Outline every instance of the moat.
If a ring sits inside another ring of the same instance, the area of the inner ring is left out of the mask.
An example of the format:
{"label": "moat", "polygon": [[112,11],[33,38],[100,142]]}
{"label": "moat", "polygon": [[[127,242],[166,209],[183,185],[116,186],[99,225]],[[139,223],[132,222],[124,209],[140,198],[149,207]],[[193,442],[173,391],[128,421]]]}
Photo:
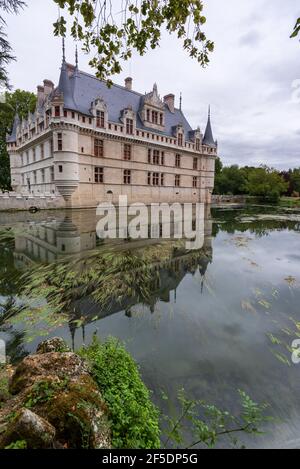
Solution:
{"label": "moat", "polygon": [[[242,437],[247,447],[300,447],[300,364],[294,364],[292,358],[292,342],[300,337],[300,211],[272,207],[249,207],[242,209],[211,209],[205,209],[204,243],[199,251],[185,251],[183,243],[172,241],[127,241],[104,242],[96,238],[95,210],[50,211],[33,214],[26,213],[0,213],[0,338],[6,341],[8,354],[12,362],[35,350],[38,343],[46,337],[62,336],[75,350],[91,341],[95,335],[101,339],[112,335],[123,341],[140,366],[143,378],[153,393],[154,400],[166,414],[173,411],[165,408],[162,392],[167,393],[174,402],[179,389],[184,387],[188,395],[236,412],[238,389],[246,392],[256,401],[270,404],[269,413],[277,419],[265,428],[266,434],[255,438]],[[136,262],[136,254],[145,256],[142,265]],[[221,443],[227,447],[228,440]]]}

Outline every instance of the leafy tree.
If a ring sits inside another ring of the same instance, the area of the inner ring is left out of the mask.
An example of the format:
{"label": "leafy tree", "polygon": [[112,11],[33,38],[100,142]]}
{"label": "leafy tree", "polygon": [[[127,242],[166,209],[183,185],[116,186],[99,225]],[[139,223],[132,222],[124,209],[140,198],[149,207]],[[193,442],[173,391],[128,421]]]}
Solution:
{"label": "leafy tree", "polygon": [[224,167],[221,171],[216,173],[215,189],[215,193],[220,194],[230,194],[237,195],[246,193],[247,182],[245,172],[243,168],[239,168],[238,165],[233,165],[229,167]]}
{"label": "leafy tree", "polygon": [[13,13],[17,14],[21,8],[25,6],[24,2],[20,0],[0,0],[0,82],[0,86],[9,87],[8,77],[6,67],[12,60],[16,60],[12,54],[12,49],[7,39],[7,36],[5,32],[5,21],[1,13],[1,12],[8,13]]}
{"label": "leafy tree", "polygon": [[294,169],[289,171],[290,181],[290,193],[292,194],[296,193],[300,193],[300,168],[296,168]]}
{"label": "leafy tree", "polygon": [[216,158],[215,167],[215,171],[216,175],[222,174],[221,173],[223,168],[223,164],[220,158],[218,157]]}
{"label": "leafy tree", "polygon": [[[95,55],[89,64],[97,69],[97,76],[106,81],[112,74],[118,74],[122,70],[120,62],[130,59],[135,50],[143,56],[149,48],[155,49],[159,46],[163,29],[183,40],[183,47],[191,57],[196,59],[203,67],[209,63],[209,53],[213,51],[214,45],[206,36],[202,29],[206,19],[203,13],[203,2],[199,0],[146,0],[118,2],[108,2],[104,0],[53,0],[62,10],[66,10],[71,17],[71,34],[74,39],[80,41],[86,52],[94,51]],[[66,36],[68,22],[61,14],[54,26],[55,35]]]}
{"label": "leafy tree", "polygon": [[264,199],[268,199],[274,202],[278,202],[281,195],[285,193],[288,187],[288,183],[284,181],[283,177],[274,169],[263,166],[251,171],[248,178],[248,182],[247,187],[250,195],[263,197]]}
{"label": "leafy tree", "polygon": [[10,173],[9,156],[6,149],[6,136],[11,132],[15,115],[17,112],[20,118],[26,118],[29,112],[34,112],[36,105],[36,96],[32,93],[17,89],[14,93],[8,92],[5,93],[5,103],[0,104],[0,190],[10,190]]}

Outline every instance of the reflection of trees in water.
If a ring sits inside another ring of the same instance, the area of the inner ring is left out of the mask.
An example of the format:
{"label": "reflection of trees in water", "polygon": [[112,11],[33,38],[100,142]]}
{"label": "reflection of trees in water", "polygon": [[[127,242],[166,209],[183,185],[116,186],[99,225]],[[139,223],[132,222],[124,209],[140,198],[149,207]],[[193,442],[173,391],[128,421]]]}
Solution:
{"label": "reflection of trees in water", "polygon": [[[215,221],[213,225],[213,237],[217,236],[219,232],[225,232],[229,234],[234,234],[237,232],[254,234],[258,237],[268,236],[273,231],[283,231],[283,230],[300,232],[300,221],[290,220],[288,219],[290,214],[289,212],[282,213],[279,209],[267,207],[253,207],[253,208],[238,210],[226,210],[214,209],[213,214]],[[255,217],[265,215],[272,216],[273,213],[275,219],[259,219]],[[286,220],[276,220],[275,216],[279,214],[286,217]]]}
{"label": "reflection of trees in water", "polygon": [[14,256],[13,256],[15,240],[15,236],[13,230],[2,230],[0,233],[0,295],[6,297],[15,294],[16,290],[16,283],[20,275],[14,265]]}

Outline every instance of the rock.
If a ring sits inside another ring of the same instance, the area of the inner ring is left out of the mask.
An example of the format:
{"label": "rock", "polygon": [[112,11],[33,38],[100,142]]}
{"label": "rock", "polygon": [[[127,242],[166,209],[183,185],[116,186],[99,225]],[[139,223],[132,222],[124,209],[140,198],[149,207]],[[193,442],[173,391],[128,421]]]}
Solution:
{"label": "rock", "polygon": [[24,408],[20,410],[15,418],[9,426],[4,435],[0,439],[0,448],[4,448],[18,441],[26,441],[28,449],[44,449],[53,447],[55,439],[56,431],[54,427],[47,421],[28,409]]}
{"label": "rock", "polygon": [[25,388],[33,385],[38,380],[48,379],[61,380],[69,378],[74,380],[81,375],[88,375],[88,369],[86,363],[76,354],[70,352],[64,353],[55,352],[51,353],[46,353],[38,355],[31,355],[26,357],[17,367],[10,381],[9,390],[12,395],[17,394]]}
{"label": "rock", "polygon": [[71,350],[67,345],[63,339],[59,337],[54,337],[43,342],[38,345],[36,353],[39,354],[49,353],[56,352],[71,352]]}

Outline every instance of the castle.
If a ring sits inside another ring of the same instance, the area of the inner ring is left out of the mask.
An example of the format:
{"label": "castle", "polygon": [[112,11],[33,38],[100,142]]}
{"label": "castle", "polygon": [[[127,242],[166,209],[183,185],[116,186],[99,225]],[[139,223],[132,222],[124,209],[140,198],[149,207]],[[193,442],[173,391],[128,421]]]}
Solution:
{"label": "castle", "polygon": [[23,196],[48,197],[63,196],[68,207],[95,207],[100,202],[117,202],[119,195],[128,195],[128,202],[142,202],[148,204],[152,202],[198,202],[211,203],[218,146],[213,137],[209,112],[205,135],[201,133],[200,128],[193,130],[184,115],[181,104],[179,109],[175,107],[175,96],[170,94],[160,99],[156,83],[149,94],[141,94],[132,90],[132,78],[126,78],[124,87],[114,84],[110,87],[95,77],[79,70],[77,55],[75,66],[67,63],[64,52],[58,87],[48,80],[37,88],[37,107],[34,114],[29,114],[27,120],[21,120],[16,115],[11,135],[7,138],[7,146],[10,157],[12,187],[14,192]]}

